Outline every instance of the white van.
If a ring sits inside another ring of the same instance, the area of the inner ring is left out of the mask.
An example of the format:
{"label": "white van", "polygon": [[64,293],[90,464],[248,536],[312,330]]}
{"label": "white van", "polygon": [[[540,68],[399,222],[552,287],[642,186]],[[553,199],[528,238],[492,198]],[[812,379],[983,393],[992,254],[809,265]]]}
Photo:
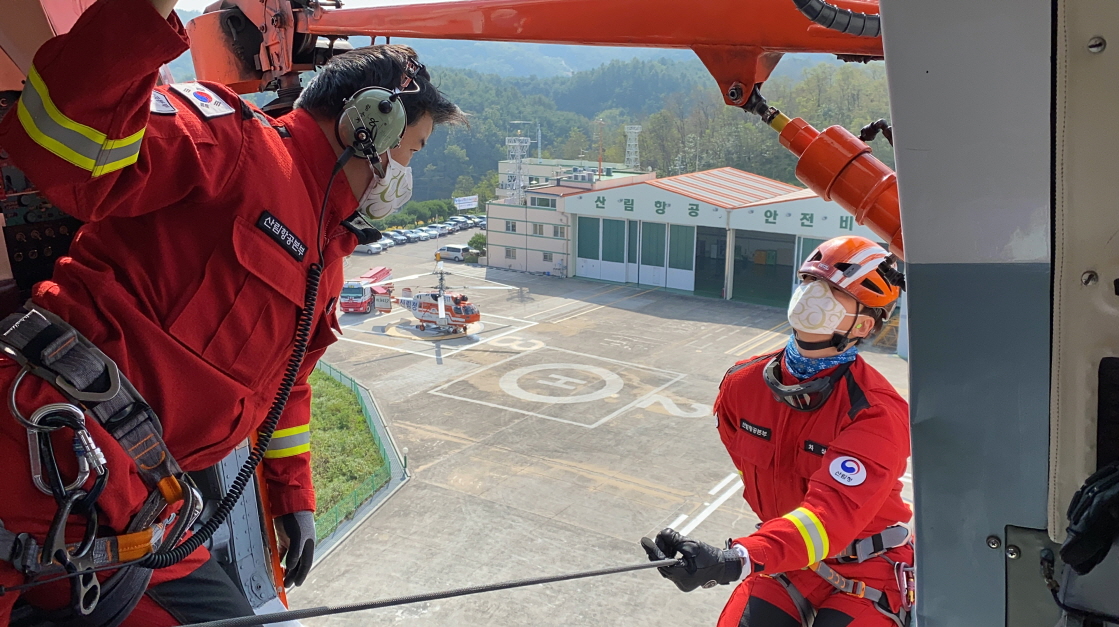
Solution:
{"label": "white van", "polygon": [[436,254],[437,259],[444,260],[463,261],[467,255],[478,255],[479,251],[472,249],[468,246],[462,245],[447,245],[440,248]]}

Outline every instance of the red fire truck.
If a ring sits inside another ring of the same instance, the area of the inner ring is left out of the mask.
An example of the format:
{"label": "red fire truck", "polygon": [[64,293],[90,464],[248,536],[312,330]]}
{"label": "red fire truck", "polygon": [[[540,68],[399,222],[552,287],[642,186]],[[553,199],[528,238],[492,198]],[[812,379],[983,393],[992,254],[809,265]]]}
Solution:
{"label": "red fire truck", "polygon": [[359,279],[345,282],[339,300],[342,313],[368,313],[373,309],[375,296],[391,296],[393,284],[385,282],[391,280],[391,269],[384,267],[375,267],[359,277]]}

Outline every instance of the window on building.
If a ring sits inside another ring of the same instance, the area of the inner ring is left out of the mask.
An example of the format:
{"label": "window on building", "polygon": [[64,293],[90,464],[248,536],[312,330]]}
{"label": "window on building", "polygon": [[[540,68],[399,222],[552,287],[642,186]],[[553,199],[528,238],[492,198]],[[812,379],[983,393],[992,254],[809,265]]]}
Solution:
{"label": "window on building", "polygon": [[531,196],[533,197],[529,197],[529,205],[534,207],[555,209],[557,205],[555,198],[548,198]]}
{"label": "window on building", "polygon": [[544,263],[545,262],[552,262],[553,260],[553,253],[549,252],[545,252],[543,253],[542,254]]}
{"label": "window on building", "polygon": [[565,230],[565,226],[557,226],[553,225],[553,237],[560,238],[566,238]]}
{"label": "window on building", "polygon": [[516,228],[516,222],[512,221],[505,221],[505,231],[515,233],[517,229]]}
{"label": "window on building", "polygon": [[516,259],[516,248],[511,248],[505,247],[505,259]]}
{"label": "window on building", "polygon": [[532,234],[536,236],[544,236],[544,224],[532,224]]}

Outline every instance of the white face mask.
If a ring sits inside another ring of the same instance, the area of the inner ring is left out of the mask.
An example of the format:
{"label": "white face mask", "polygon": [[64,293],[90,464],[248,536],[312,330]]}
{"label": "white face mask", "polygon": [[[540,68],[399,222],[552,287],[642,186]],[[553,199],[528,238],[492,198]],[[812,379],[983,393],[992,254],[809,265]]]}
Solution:
{"label": "white face mask", "polygon": [[843,305],[836,299],[827,283],[823,281],[809,281],[801,284],[795,291],[790,302],[787,317],[792,328],[805,333],[831,335],[840,327],[845,317],[856,315],[847,312]]}
{"label": "white face mask", "polygon": [[388,157],[388,165],[385,171],[385,176],[379,180],[374,178],[359,201],[358,212],[368,220],[382,219],[399,210],[411,197],[413,188],[412,172],[410,167],[404,167],[393,160],[390,153]]}

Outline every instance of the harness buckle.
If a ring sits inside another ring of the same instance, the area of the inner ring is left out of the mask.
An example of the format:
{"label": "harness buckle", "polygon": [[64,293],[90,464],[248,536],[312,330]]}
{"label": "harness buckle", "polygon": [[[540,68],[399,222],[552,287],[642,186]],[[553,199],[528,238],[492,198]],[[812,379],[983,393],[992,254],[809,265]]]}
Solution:
{"label": "harness buckle", "polygon": [[849,580],[852,584],[852,591],[846,593],[846,594],[860,598],[864,598],[867,586],[863,581],[851,579],[853,580]]}

